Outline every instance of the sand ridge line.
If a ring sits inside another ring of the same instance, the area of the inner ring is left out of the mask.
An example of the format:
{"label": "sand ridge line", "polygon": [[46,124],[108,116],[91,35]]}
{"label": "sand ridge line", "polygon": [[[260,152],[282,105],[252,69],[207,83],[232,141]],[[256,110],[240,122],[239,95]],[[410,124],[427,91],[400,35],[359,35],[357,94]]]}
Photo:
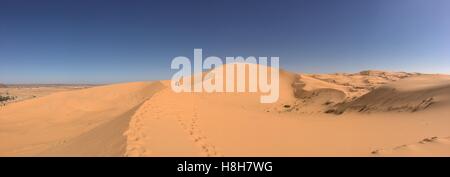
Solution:
{"label": "sand ridge line", "polygon": [[[143,126],[144,126],[142,122],[143,116],[147,111],[147,107],[152,103],[148,101],[152,99],[150,98],[142,103],[130,120],[128,130],[125,131],[123,135],[126,136],[126,146],[124,156],[138,156],[149,155],[150,151],[145,148],[142,143],[142,138],[146,138],[147,136],[145,132],[141,130]],[[154,96],[160,92],[156,92]]]}
{"label": "sand ridge line", "polygon": [[128,128],[130,119],[142,103],[141,103],[128,111],[106,122],[102,123],[88,131],[74,137],[62,139],[56,142],[57,144],[46,149],[41,152],[36,156],[79,156],[80,153],[83,156],[123,156],[125,149],[126,137],[122,135]]}
{"label": "sand ridge line", "polygon": [[[58,146],[44,150],[37,156],[49,156],[57,155],[55,156],[63,155],[78,156],[78,154],[83,154],[83,156],[123,156],[126,151],[126,138],[124,134],[129,127],[129,123],[131,119],[142,105],[155,94],[164,88],[160,82],[153,82],[144,89],[143,92],[147,92],[150,96],[142,100],[136,105],[127,111],[111,119],[100,124],[86,132],[74,137],[60,141]],[[133,98],[133,95],[125,95]]]}
{"label": "sand ridge line", "polygon": [[[157,93],[150,99],[145,102],[131,119],[129,129],[125,134],[127,137],[127,146],[125,156],[165,156],[174,154],[192,156],[194,153],[202,156],[220,156],[216,150],[215,146],[207,142],[207,138],[202,133],[198,125],[199,120],[198,115],[198,108],[195,102],[195,97],[190,94],[177,94],[172,92],[169,87]],[[178,101],[183,99],[183,102]]]}
{"label": "sand ridge line", "polygon": [[[137,157],[142,156],[152,156],[156,154],[153,149],[151,148],[159,142],[154,140],[156,135],[152,133],[152,130],[155,130],[158,126],[156,121],[162,119],[168,119],[165,115],[165,107],[174,107],[169,104],[162,107],[160,102],[156,101],[160,97],[164,98],[164,92],[168,91],[171,88],[165,88],[158,92],[151,98],[144,102],[131,119],[129,129],[123,134],[127,136],[127,140],[125,156]],[[147,136],[149,133],[154,137]]]}

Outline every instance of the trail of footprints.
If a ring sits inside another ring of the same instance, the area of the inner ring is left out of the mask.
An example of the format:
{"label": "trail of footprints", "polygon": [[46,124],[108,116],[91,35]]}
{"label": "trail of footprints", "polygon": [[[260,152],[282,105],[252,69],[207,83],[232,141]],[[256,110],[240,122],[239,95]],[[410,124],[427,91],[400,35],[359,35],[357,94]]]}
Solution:
{"label": "trail of footprints", "polygon": [[183,120],[183,118],[179,113],[177,116],[177,120],[179,123],[188,134],[191,139],[197,146],[201,148],[202,154],[210,157],[213,156],[221,156],[217,151],[214,145],[208,143],[206,136],[203,135],[197,124],[199,119],[198,116],[198,108],[196,104],[194,104],[193,111],[191,118],[184,118],[187,120]]}
{"label": "trail of footprints", "polygon": [[[155,122],[149,122],[143,123],[145,119],[151,118],[156,120],[162,118],[176,118],[176,120],[196,146],[200,148],[202,155],[209,156],[222,156],[217,151],[214,145],[208,143],[207,138],[202,133],[198,125],[199,118],[198,117],[198,106],[193,103],[192,112],[188,111],[188,112],[182,110],[179,106],[172,102],[162,105],[153,103],[152,101],[146,101],[137,111],[130,121],[129,129],[124,134],[127,138],[127,142],[125,156],[151,156],[153,152],[149,149],[147,149],[148,144],[157,143],[159,142],[152,142],[151,136],[148,137],[144,128],[150,128],[155,125],[147,125]],[[148,113],[154,114],[148,117]],[[155,94],[154,96],[159,96]],[[158,135],[151,135],[154,136]]]}
{"label": "trail of footprints", "polygon": [[145,102],[138,110],[135,115],[131,118],[129,128],[124,134],[127,138],[127,140],[125,156],[147,156],[152,155],[150,151],[146,149],[144,145],[145,143],[143,139],[148,138],[144,131],[142,131],[143,127],[145,126],[142,121],[143,117],[147,111],[148,106],[151,106],[151,103],[147,102]]}

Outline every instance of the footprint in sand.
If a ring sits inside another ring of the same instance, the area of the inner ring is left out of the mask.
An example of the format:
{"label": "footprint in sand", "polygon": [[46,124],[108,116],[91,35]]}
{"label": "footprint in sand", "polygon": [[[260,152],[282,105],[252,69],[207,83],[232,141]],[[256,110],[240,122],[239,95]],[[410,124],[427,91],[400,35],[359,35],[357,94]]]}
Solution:
{"label": "footprint in sand", "polygon": [[134,157],[135,156],[145,156],[150,154],[148,150],[143,146],[145,144],[143,139],[147,137],[144,131],[140,131],[143,129],[144,124],[142,123],[142,119],[145,114],[147,105],[145,103],[142,107],[138,109],[135,115],[131,119],[129,128],[124,134],[127,138],[127,143],[125,155],[126,156]]}
{"label": "footprint in sand", "polygon": [[198,115],[198,109],[196,105],[194,105],[192,117],[189,125],[189,129],[188,131],[191,138],[196,145],[200,147],[204,155],[205,154],[207,156],[220,156],[220,155],[216,150],[215,146],[207,142],[207,138],[203,135],[197,124],[198,120],[199,120]]}

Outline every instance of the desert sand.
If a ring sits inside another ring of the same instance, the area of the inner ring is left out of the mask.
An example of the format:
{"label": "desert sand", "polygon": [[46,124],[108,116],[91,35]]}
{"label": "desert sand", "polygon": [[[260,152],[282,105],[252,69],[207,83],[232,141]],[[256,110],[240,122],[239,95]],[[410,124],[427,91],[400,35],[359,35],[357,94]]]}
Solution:
{"label": "desert sand", "polygon": [[261,93],[176,93],[171,90],[169,81],[140,82],[117,84],[53,93],[49,95],[12,103],[0,108],[0,156],[376,156],[450,156],[450,120],[448,116],[450,112],[450,76],[400,72],[364,71],[358,73],[314,74],[298,74],[282,70],[280,74],[280,99],[275,103],[262,105],[259,101]]}
{"label": "desert sand", "polygon": [[0,96],[4,96],[5,97],[10,96],[14,99],[10,99],[6,101],[2,101],[0,102],[0,106],[4,106],[4,105],[29,99],[45,96],[56,92],[74,90],[92,87],[96,85],[78,85],[56,84],[17,84],[11,85],[1,84],[0,82]]}

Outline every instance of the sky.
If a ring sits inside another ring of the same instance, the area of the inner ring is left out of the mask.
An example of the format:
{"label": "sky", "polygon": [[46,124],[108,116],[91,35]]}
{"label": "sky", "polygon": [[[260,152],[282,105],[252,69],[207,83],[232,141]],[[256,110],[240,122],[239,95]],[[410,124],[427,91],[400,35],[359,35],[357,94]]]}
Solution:
{"label": "sky", "polygon": [[446,0],[275,0],[243,0],[239,1],[227,0],[162,0],[38,0],[0,0],[0,83],[108,83],[151,80],[170,79],[175,70],[170,70],[170,63],[174,57],[185,56],[193,59],[193,48],[203,48],[203,56],[233,56],[280,57],[280,67],[293,72],[312,73],[354,72],[370,69],[433,73],[450,73],[450,1]]}

